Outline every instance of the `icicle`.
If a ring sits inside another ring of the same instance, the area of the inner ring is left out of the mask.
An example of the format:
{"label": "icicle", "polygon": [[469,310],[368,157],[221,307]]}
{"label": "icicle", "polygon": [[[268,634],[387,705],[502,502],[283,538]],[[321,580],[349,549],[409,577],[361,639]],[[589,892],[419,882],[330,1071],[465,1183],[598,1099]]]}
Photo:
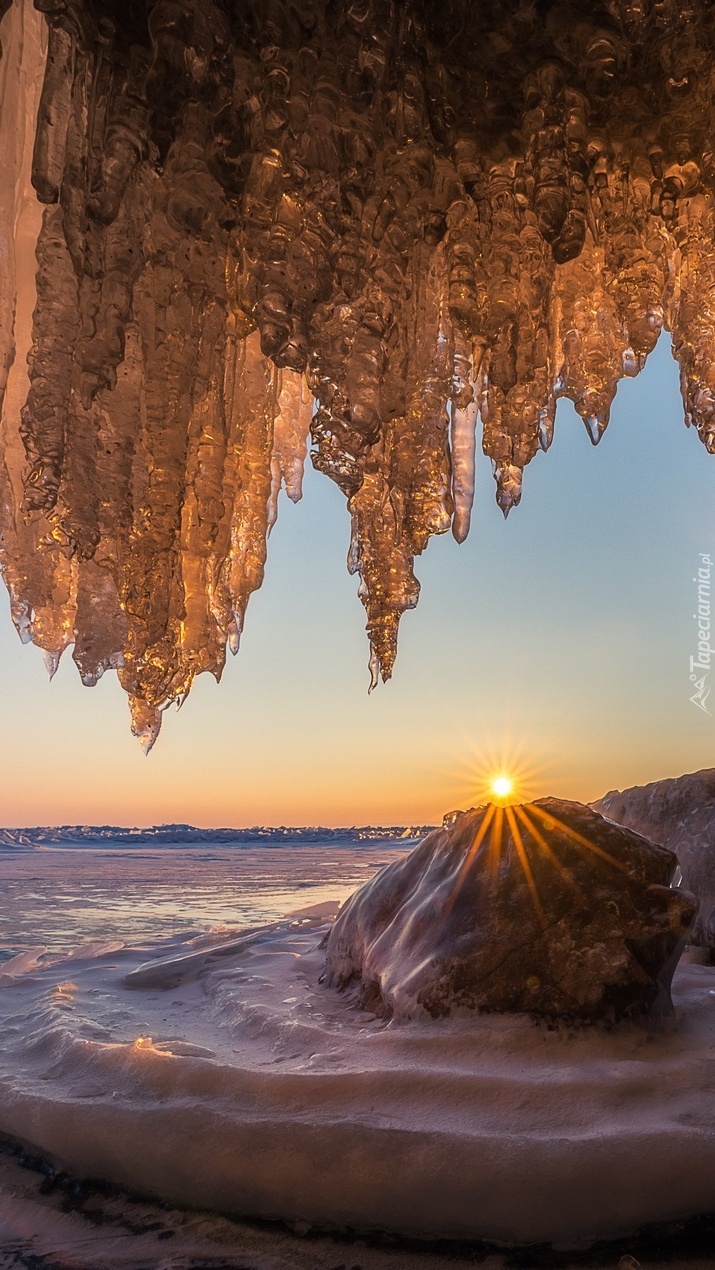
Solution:
{"label": "icicle", "polygon": [[127,632],[127,620],[120,606],[114,579],[109,570],[98,565],[92,560],[80,562],[79,570],[73,659],[86,686],[95,686],[106,670],[120,668],[124,665],[123,653]]}
{"label": "icicle", "polygon": [[556,401],[551,398],[547,404],[540,409],[539,414],[539,443],[542,450],[547,451],[550,447],[552,443],[554,434]]}
{"label": "icicle", "polygon": [[506,464],[501,466],[497,465],[495,476],[497,484],[497,502],[506,520],[511,509],[519,503],[521,498],[523,473],[521,469],[512,464]]}
{"label": "icicle", "polygon": [[268,510],[268,533],[277,520],[278,497],[282,484],[292,502],[297,503],[301,500],[304,467],[314,403],[303,376],[287,367],[281,373],[279,383],[278,412],[274,421],[271,463],[271,485]]}
{"label": "icicle", "polygon": [[158,737],[161,728],[162,718],[161,711],[144,700],[130,695],[129,699],[132,733],[139,742],[146,755],[150,752]]}
{"label": "icicle", "polygon": [[55,650],[51,651],[42,649],[42,653],[43,661],[47,672],[49,681],[51,682],[59,666],[61,656],[60,652]]}
{"label": "icicle", "polygon": [[[447,14],[426,5],[310,4],[310,40],[291,6],[247,0],[241,22],[216,0],[153,0],[147,20],[136,5],[112,5],[112,23],[96,0],[0,0],[0,400],[0,562],[18,632],[44,649],[51,667],[67,644],[87,685],[114,667],[133,704],[134,731],[150,749],[167,704],[184,700],[197,673],[221,675],[227,650],[238,650],[250,595],[261,585],[281,488],[300,500],[308,431],[313,465],[343,490],[351,518],[350,571],[359,575],[370,647],[371,686],[393,673],[400,616],[418,601],[414,560],[438,532],[467,536],[473,497],[476,405],[504,516],[519,502],[524,468],[553,441],[556,398],[570,397],[595,445],[603,435],[619,379],[639,373],[664,327],[672,330],[687,422],[715,452],[715,121],[708,7],[699,0],[606,0],[607,22],[587,4],[458,5]],[[657,103],[646,119],[635,102]]]}
{"label": "icicle", "polygon": [[46,204],[58,201],[60,187],[64,176],[65,156],[70,113],[75,60],[75,42],[72,34],[57,22],[50,25],[45,76],[37,121],[37,130],[33,160],[32,181],[40,200]]}
{"label": "icicle", "polygon": [[452,533],[458,543],[464,542],[469,532],[472,507],[474,498],[476,442],[475,431],[477,415],[477,404],[471,401],[463,410],[452,405],[451,414],[452,490],[455,511],[452,526]]}
{"label": "icicle", "polygon": [[584,415],[583,419],[590,441],[594,446],[598,445],[606,429],[608,421],[608,417],[600,417]]}
{"label": "icicle", "polygon": [[0,222],[0,565],[10,595],[12,619],[23,644],[33,639],[32,611],[34,602],[42,599],[46,592],[37,575],[44,575],[44,563],[38,559],[38,543],[51,527],[26,524],[21,513],[26,456],[20,433],[20,412],[28,393],[27,357],[32,345],[32,318],[36,303],[35,253],[43,216],[30,181],[35,121],[44,72],[45,47],[43,19],[32,6],[15,3],[2,22],[3,55],[0,64]]}
{"label": "icicle", "polygon": [[278,403],[276,373],[262,352],[259,332],[255,332],[235,350],[236,365],[234,394],[229,417],[229,436],[225,478],[231,509],[227,555],[221,568],[220,585],[227,597],[233,620],[227,625],[230,641],[238,647],[249,597],[262,584],[266,555],[266,543],[269,526],[269,503],[271,487],[271,457],[273,445],[273,425]]}

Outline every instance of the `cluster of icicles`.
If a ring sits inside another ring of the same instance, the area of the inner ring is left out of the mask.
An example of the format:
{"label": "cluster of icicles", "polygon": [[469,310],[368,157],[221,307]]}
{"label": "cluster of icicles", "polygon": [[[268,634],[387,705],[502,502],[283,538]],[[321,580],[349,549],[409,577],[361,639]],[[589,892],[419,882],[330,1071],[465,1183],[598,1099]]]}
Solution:
{"label": "cluster of icicles", "polygon": [[353,524],[348,567],[360,577],[375,682],[392,674],[400,615],[418,601],[413,563],[432,535],[450,529],[460,542],[469,530],[478,413],[504,514],[519,501],[523,468],[552,438],[557,397],[570,397],[595,443],[603,433],[619,377],[639,372],[664,326],[672,332],[687,417],[711,452],[715,450],[714,14],[708,0],[556,0],[550,5],[488,0],[222,0],[0,0],[0,400],[4,393],[0,475],[0,561],[19,633],[43,648],[51,671],[69,644],[86,685],[114,667],[130,698],[134,733],[150,747],[167,704],[183,700],[197,672],[221,674],[227,645],[237,650],[249,595],[260,585],[280,488],[298,500],[309,433],[313,464],[344,490]]}

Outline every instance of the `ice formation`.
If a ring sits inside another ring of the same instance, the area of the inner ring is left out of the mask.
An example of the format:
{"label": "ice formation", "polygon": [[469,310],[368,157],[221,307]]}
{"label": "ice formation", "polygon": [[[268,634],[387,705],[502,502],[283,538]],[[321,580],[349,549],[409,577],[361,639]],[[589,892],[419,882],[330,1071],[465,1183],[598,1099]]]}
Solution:
{"label": "ice formation", "polygon": [[681,871],[683,885],[695,894],[699,903],[699,913],[688,941],[710,950],[710,957],[715,953],[715,856],[712,845],[715,840],[715,769],[711,768],[621,791],[613,790],[593,804],[594,809],[610,819],[650,838],[676,852]]}
{"label": "ice formation", "polygon": [[698,910],[694,895],[670,886],[678,861],[674,853],[574,802],[547,798],[517,806],[488,805],[457,813],[405,857],[394,862],[356,891],[339,913],[327,943],[326,978],[328,985],[351,990],[356,1003],[389,1018],[439,1017],[472,1011],[525,1012],[537,1016],[590,1022],[666,1018],[673,1013],[669,984]]}
{"label": "ice formation", "polygon": [[[0,1130],[78,1178],[103,1179],[126,1189],[195,1208],[349,1230],[378,1229],[413,1235],[489,1239],[509,1244],[548,1241],[572,1247],[630,1232],[649,1222],[671,1222],[715,1210],[715,1134],[712,1121],[715,967],[680,964],[673,991],[683,1027],[665,1035],[634,1027],[581,1029],[536,1027],[526,1016],[484,1015],[478,1021],[423,1018],[401,1027],[353,1009],[342,995],[320,986],[327,909],[237,936],[197,934],[129,946],[90,944],[69,955],[4,962],[0,982]],[[185,1264],[171,1244],[169,1261],[151,1264]]]}
{"label": "ice formation", "polygon": [[237,650],[249,596],[261,583],[279,489],[298,500],[309,431],[313,463],[344,490],[353,527],[348,567],[360,575],[374,682],[392,674],[400,615],[418,601],[413,562],[434,533],[468,533],[474,486],[475,422],[479,411],[503,512],[519,502],[524,467],[552,438],[556,400],[571,398],[595,445],[603,434],[619,378],[638,374],[663,327],[671,330],[688,423],[715,452],[715,233],[713,126],[715,14],[709,0],[486,0],[482,3],[374,0],[35,0],[1,0],[3,60],[0,66],[0,397],[4,393],[0,503],[2,563],[17,629],[44,650],[51,671],[68,644],[86,685],[115,667],[131,702],[134,732],[150,746],[168,702],[181,702],[198,672],[221,674],[227,645]]}

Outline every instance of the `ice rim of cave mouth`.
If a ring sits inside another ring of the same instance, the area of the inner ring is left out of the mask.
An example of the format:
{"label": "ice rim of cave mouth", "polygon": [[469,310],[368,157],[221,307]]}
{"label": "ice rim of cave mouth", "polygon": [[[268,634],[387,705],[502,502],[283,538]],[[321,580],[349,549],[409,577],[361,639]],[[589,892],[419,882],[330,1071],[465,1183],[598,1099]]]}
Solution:
{"label": "ice rim of cave mouth", "polygon": [[8,248],[0,263],[0,563],[20,637],[41,647],[51,673],[69,644],[85,685],[113,668],[129,698],[134,733],[149,750],[168,704],[183,701],[197,673],[222,674],[227,647],[238,648],[249,596],[260,586],[280,489],[299,500],[308,433],[313,464],[346,494],[352,529],[348,563],[366,610],[372,685],[392,674],[400,615],[418,602],[413,562],[432,536],[450,530],[461,543],[470,529],[477,416],[504,515],[520,500],[523,468],[551,443],[557,399],[569,397],[595,445],[604,433],[618,380],[639,373],[663,329],[671,331],[687,422],[715,450],[714,352],[715,238],[713,131],[715,19],[708,3],[564,0],[536,10],[513,1],[488,11],[460,0],[390,6],[310,3],[266,10],[259,0],[119,6],[111,0],[0,1],[0,163],[0,232]]}

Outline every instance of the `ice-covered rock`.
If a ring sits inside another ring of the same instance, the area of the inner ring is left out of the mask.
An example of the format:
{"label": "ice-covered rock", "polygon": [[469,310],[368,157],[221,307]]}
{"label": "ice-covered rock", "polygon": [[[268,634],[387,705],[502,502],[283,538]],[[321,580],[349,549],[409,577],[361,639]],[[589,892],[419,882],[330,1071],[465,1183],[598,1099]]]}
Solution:
{"label": "ice-covered rock", "polygon": [[683,885],[695,894],[700,905],[690,941],[715,950],[715,767],[674,778],[666,779],[620,791],[611,791],[591,806],[601,814],[662,844],[676,853],[682,872]]}
{"label": "ice-covered rock", "polygon": [[582,804],[548,798],[520,806],[487,805],[454,815],[441,830],[434,830],[409,856],[388,866],[353,895],[336,919],[327,944],[326,983],[339,988],[356,987],[359,1004],[380,1014],[441,1016],[468,1010],[523,1012],[554,1018],[613,1021],[625,1018],[664,1017],[673,1011],[669,985],[696,911],[694,896],[669,886],[678,861],[670,851],[612,823]]}

